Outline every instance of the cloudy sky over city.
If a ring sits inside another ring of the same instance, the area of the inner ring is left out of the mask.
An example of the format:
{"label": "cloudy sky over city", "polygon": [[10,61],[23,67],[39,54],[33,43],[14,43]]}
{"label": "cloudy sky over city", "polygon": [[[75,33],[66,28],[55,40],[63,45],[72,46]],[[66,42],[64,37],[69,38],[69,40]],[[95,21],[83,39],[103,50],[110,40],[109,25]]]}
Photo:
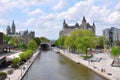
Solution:
{"label": "cloudy sky over city", "polygon": [[66,21],[69,25],[74,25],[77,21],[80,25],[81,23],[82,17],[85,16],[88,23],[89,22],[91,24],[94,22],[96,26],[96,34],[98,35],[102,35],[102,30],[106,28],[112,27],[116,27],[120,28],[120,1],[118,0],[0,0],[0,31],[6,33],[6,28],[9,24],[11,27],[13,19],[15,22],[15,23],[17,31],[23,31],[28,29],[30,31],[35,31],[37,37],[38,36],[44,36],[50,39],[54,39],[58,38],[59,34],[59,32],[62,28],[62,25],[64,18]]}

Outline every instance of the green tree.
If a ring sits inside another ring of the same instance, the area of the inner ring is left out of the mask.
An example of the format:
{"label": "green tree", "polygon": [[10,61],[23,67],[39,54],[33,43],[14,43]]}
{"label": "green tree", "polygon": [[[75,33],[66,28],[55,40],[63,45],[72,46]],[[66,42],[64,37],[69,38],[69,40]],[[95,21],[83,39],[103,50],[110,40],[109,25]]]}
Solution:
{"label": "green tree", "polygon": [[20,42],[19,38],[17,37],[14,37],[10,38],[10,39],[8,43],[9,44],[11,44],[15,46],[16,48]]}
{"label": "green tree", "polygon": [[117,63],[120,63],[119,59],[120,53],[120,46],[114,46],[116,47],[112,47],[111,52],[111,54],[114,58],[115,59],[119,62]]}
{"label": "green tree", "polygon": [[74,41],[75,40],[70,37],[72,36],[67,36],[64,43],[65,48],[69,48],[68,49],[73,51],[74,52],[76,48]]}
{"label": "green tree", "polygon": [[13,67],[16,68],[17,68],[20,63],[21,59],[20,61],[20,58],[14,58],[12,59]]}
{"label": "green tree", "polygon": [[87,55],[87,49],[90,48],[94,48],[95,47],[95,43],[94,38],[95,40],[95,36],[91,31],[83,29],[79,29],[81,30],[75,30],[71,32],[70,36],[67,37],[65,41],[65,46],[69,47],[70,48],[75,51],[79,52],[86,53],[86,57]]}
{"label": "green tree", "polygon": [[40,37],[40,41],[44,43],[45,42],[49,42],[50,40],[45,37]]}
{"label": "green tree", "polygon": [[37,37],[35,38],[34,39],[34,40],[37,44],[39,46],[41,42],[40,40],[41,39]]}
{"label": "green tree", "polygon": [[63,48],[64,46],[64,41],[65,43],[66,36],[60,36],[62,37],[58,38],[58,40],[56,40],[55,44],[59,47]]}
{"label": "green tree", "polygon": [[120,46],[114,46],[116,47],[112,47],[111,51],[111,55],[115,57],[119,56],[120,54]]}
{"label": "green tree", "polygon": [[37,49],[37,47],[38,47],[36,42],[32,39],[32,40],[29,41],[27,45],[27,48],[33,50]]}
{"label": "green tree", "polygon": [[4,34],[3,37],[3,39],[7,44],[8,42],[9,41],[11,37],[8,36]]}

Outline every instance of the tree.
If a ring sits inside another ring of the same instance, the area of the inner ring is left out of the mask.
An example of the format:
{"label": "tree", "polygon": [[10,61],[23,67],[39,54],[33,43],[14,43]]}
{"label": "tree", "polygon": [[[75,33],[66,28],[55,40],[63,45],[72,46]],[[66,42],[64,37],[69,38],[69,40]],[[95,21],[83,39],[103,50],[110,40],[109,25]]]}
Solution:
{"label": "tree", "polygon": [[120,46],[114,46],[116,47],[112,47],[111,51],[111,55],[115,58],[117,59],[118,63],[120,63],[119,59],[120,53]]}
{"label": "tree", "polygon": [[38,47],[36,42],[32,39],[32,40],[29,41],[27,45],[27,48],[33,50],[37,49],[37,47]]}
{"label": "tree", "polygon": [[60,47],[63,48],[64,47],[64,43],[66,38],[66,36],[60,36],[62,37],[58,38],[58,40],[56,40],[55,44]]}
{"label": "tree", "polygon": [[20,42],[19,38],[17,37],[14,37],[10,38],[10,39],[8,43],[9,44],[11,44],[15,46],[16,48]]}
{"label": "tree", "polygon": [[20,61],[20,58],[14,58],[12,59],[13,67],[16,68],[17,68],[20,63],[21,59]]}
{"label": "tree", "polygon": [[73,51],[74,52],[76,48],[74,41],[74,39],[73,39],[69,36],[67,36],[64,43],[65,48],[69,48],[68,49]]}
{"label": "tree", "polygon": [[70,48],[75,51],[78,52],[86,53],[86,57],[87,55],[87,49],[90,48],[94,48],[95,46],[95,42],[94,44],[95,40],[94,42],[95,36],[91,31],[83,29],[78,29],[80,30],[75,30],[70,33],[70,35],[66,38],[65,42],[65,46]]}
{"label": "tree", "polygon": [[7,44],[8,42],[9,41],[11,37],[8,36],[4,34],[3,37],[3,39]]}
{"label": "tree", "polygon": [[112,47],[111,51],[111,55],[115,57],[119,56],[120,54],[120,46],[115,46],[117,47]]}
{"label": "tree", "polygon": [[43,42],[49,42],[50,40],[45,37],[40,37],[40,41]]}
{"label": "tree", "polygon": [[109,40],[106,38],[102,36],[100,36],[96,38],[96,48],[103,48],[109,46]]}
{"label": "tree", "polygon": [[37,37],[35,38],[34,39],[34,40],[37,44],[39,46],[41,42],[40,40],[41,39]]}

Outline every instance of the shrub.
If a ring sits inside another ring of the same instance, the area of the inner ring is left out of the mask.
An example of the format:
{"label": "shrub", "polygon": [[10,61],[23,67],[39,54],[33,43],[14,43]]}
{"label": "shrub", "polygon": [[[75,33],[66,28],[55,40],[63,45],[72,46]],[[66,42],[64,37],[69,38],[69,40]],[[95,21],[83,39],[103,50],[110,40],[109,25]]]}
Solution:
{"label": "shrub", "polygon": [[20,58],[13,58],[12,60],[13,66],[11,67],[18,68],[19,66],[17,65],[19,65],[21,61]]}
{"label": "shrub", "polygon": [[19,55],[22,61],[25,61],[32,56],[33,52],[32,50],[28,50],[24,52]]}
{"label": "shrub", "polygon": [[0,72],[0,80],[4,80],[7,76],[8,75],[4,72]]}

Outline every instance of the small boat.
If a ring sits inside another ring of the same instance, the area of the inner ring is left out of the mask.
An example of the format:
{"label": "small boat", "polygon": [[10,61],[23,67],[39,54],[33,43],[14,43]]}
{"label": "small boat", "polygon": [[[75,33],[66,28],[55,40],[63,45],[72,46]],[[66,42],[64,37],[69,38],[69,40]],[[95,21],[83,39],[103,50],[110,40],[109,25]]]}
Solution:
{"label": "small boat", "polygon": [[58,51],[56,51],[56,54],[60,54],[60,52]]}

